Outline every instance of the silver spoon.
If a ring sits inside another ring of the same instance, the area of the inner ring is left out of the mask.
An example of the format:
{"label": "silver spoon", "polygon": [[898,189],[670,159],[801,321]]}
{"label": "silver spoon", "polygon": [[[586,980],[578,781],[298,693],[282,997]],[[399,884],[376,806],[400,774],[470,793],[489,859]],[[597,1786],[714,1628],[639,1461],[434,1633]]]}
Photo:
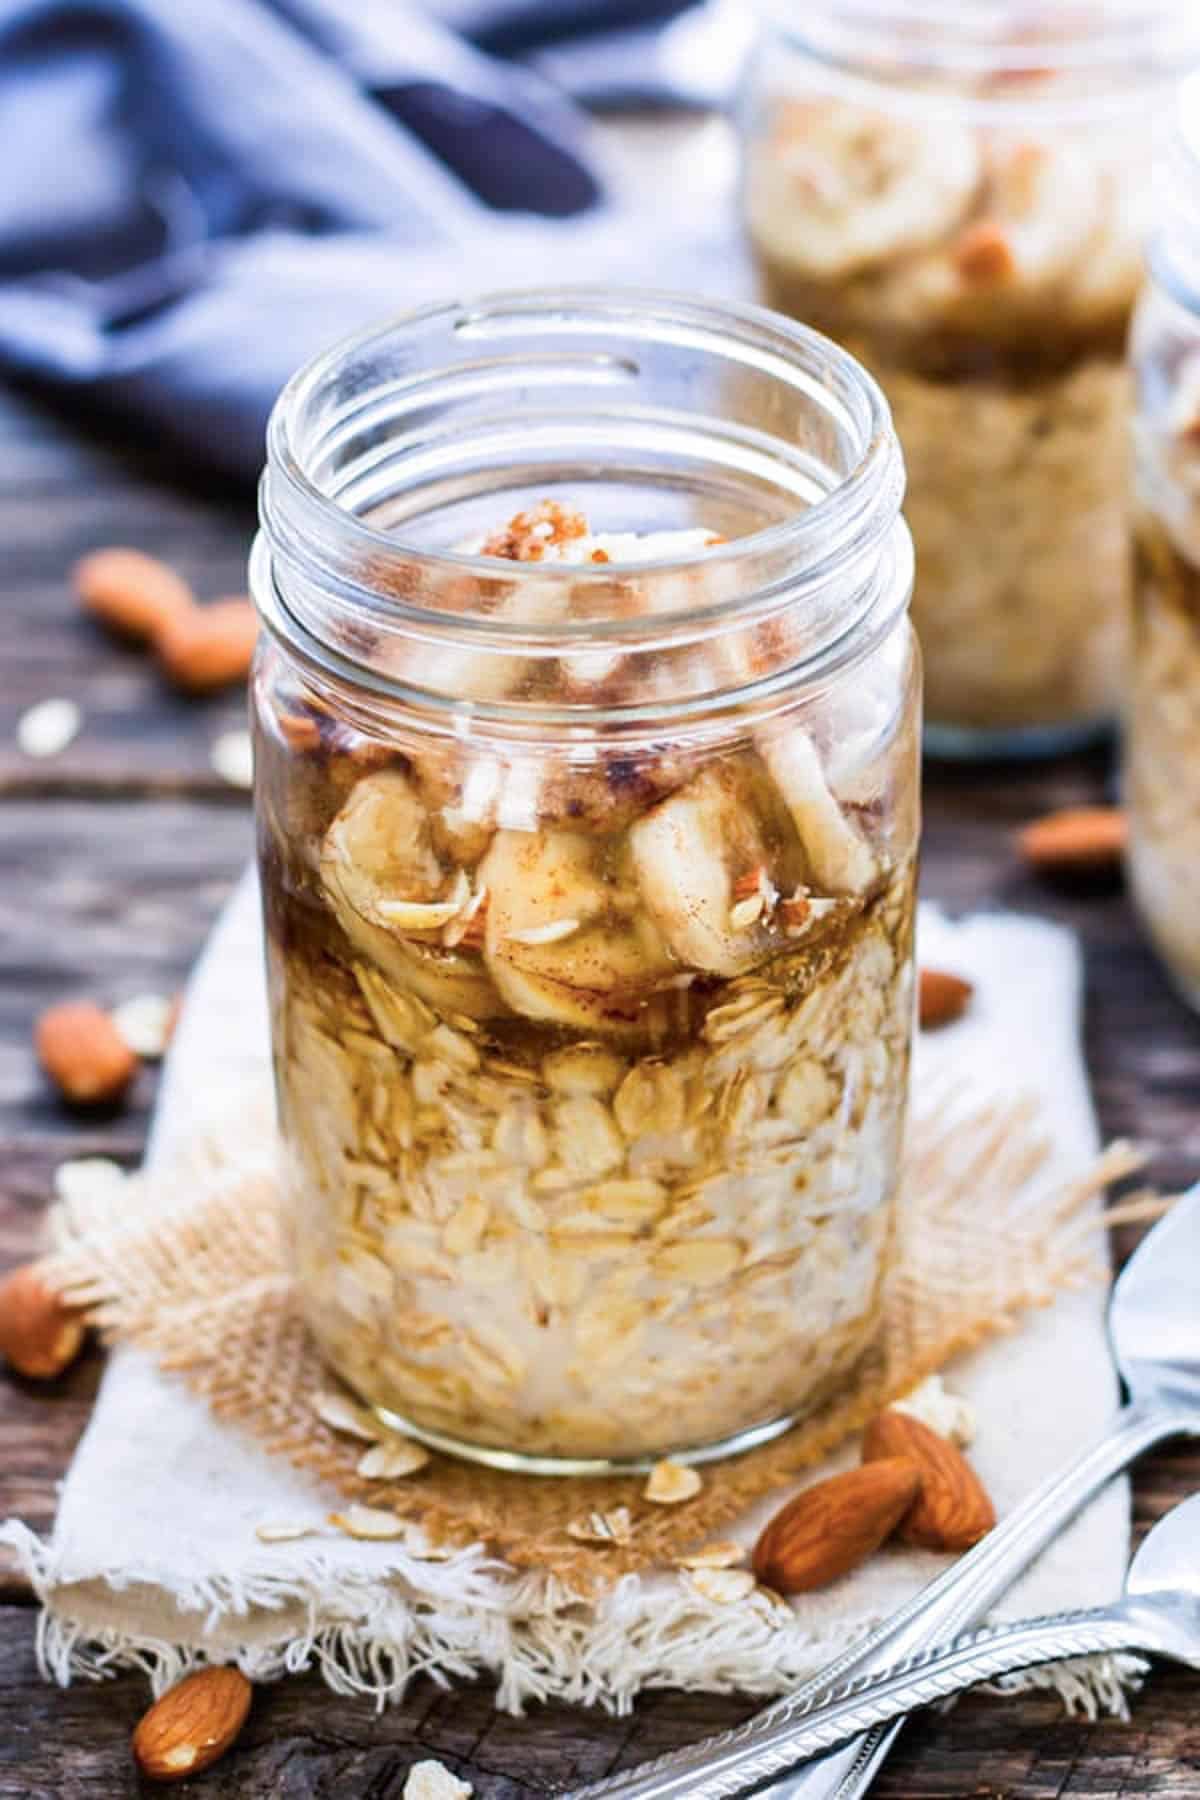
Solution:
{"label": "silver spoon", "polygon": [[[720,1800],[795,1767],[796,1758],[780,1747],[794,1721],[819,1697],[850,1676],[875,1673],[931,1647],[951,1641],[981,1617],[1034,1558],[1104,1484],[1154,1444],[1178,1434],[1200,1435],[1200,1184],[1188,1192],[1144,1239],[1114,1285],[1109,1312],[1109,1329],[1114,1355],[1128,1395],[1099,1439],[1068,1468],[1036,1490],[976,1546],[878,1628],[792,1693],[736,1728],[576,1792],[571,1800],[595,1800],[620,1795],[623,1800]],[[851,1800],[867,1791],[900,1726],[893,1721],[761,1792],[765,1800]]]}
{"label": "silver spoon", "polygon": [[861,1677],[834,1690],[789,1730],[788,1754],[808,1758],[852,1736],[985,1681],[1042,1663],[1089,1654],[1142,1651],[1200,1668],[1200,1494],[1176,1507],[1152,1529],[1130,1566],[1121,1598],[1105,1607],[1056,1614],[976,1633],[945,1649],[924,1652],[882,1675]]}

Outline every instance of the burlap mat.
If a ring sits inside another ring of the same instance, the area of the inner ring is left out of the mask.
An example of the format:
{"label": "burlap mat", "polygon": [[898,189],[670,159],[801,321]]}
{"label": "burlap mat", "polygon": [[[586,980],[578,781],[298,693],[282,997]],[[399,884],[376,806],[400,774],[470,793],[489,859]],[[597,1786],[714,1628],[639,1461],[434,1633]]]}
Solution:
{"label": "burlap mat", "polygon": [[[1050,1153],[1031,1102],[1005,1100],[982,1108],[946,1088],[921,1095],[921,1111],[911,1122],[899,1210],[898,1248],[879,1347],[862,1365],[852,1388],[801,1425],[765,1447],[705,1467],[703,1491],[683,1505],[667,1508],[644,1501],[642,1477],[563,1480],[499,1473],[439,1456],[417,1476],[396,1482],[363,1479],[355,1470],[363,1446],[330,1430],[313,1413],[313,1396],[332,1385],[298,1314],[284,1259],[269,1123],[261,1113],[229,1121],[182,1165],[125,1186],[117,1211],[59,1220],[60,1250],[44,1265],[56,1286],[89,1309],[108,1338],[137,1344],[182,1378],[218,1415],[347,1496],[419,1521],[433,1540],[451,1545],[483,1541],[515,1567],[549,1571],[582,1595],[625,1573],[664,1564],[726,1526],[753,1502],[816,1462],[885,1405],[962,1351],[1012,1326],[1024,1310],[1048,1303],[1059,1290],[1105,1274],[1097,1259],[1095,1216],[1081,1217],[1100,1186],[1128,1172],[1138,1160],[1125,1146],[1114,1146],[1082,1179],[1054,1195],[1034,1180]],[[635,1522],[630,1544],[591,1548],[566,1534],[572,1520],[627,1505]]]}

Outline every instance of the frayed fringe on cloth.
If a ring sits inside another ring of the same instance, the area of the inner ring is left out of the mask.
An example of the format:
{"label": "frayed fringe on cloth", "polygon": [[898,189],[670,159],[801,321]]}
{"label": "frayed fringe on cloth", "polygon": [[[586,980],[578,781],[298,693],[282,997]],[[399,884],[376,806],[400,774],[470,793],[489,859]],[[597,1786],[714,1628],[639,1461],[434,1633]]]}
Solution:
{"label": "frayed fringe on cloth", "polygon": [[[325,1568],[314,1555],[301,1574],[250,1573],[236,1582],[217,1576],[173,1596],[181,1612],[223,1621],[222,1637],[211,1653],[161,1637],[87,1626],[69,1615],[69,1589],[59,1589],[53,1551],[26,1527],[10,1521],[0,1532],[43,1603],[37,1634],[38,1665],[46,1678],[66,1687],[74,1679],[101,1680],[131,1668],[145,1673],[156,1696],[206,1661],[233,1662],[256,1683],[314,1668],[335,1694],[370,1697],[379,1709],[402,1698],[412,1679],[424,1674],[444,1686],[483,1677],[497,1681],[496,1707],[519,1717],[531,1703],[552,1699],[627,1715],[640,1689],[662,1687],[773,1698],[799,1685],[847,1647],[843,1632],[822,1635],[800,1627],[787,1610],[766,1601],[761,1607],[720,1607],[697,1593],[649,1591],[637,1577],[626,1577],[593,1608],[562,1609],[554,1583],[530,1576],[512,1578],[477,1547],[436,1568],[417,1562],[392,1581]],[[1141,1686],[1148,1664],[1133,1654],[1106,1654],[1046,1665],[987,1684],[990,1692],[1054,1691],[1070,1715],[1129,1717],[1128,1699]],[[237,1642],[236,1621],[252,1612],[280,1616],[280,1635],[264,1642]],[[863,1634],[882,1621],[870,1618],[861,1624]],[[135,1582],[125,1570],[113,1585]]]}

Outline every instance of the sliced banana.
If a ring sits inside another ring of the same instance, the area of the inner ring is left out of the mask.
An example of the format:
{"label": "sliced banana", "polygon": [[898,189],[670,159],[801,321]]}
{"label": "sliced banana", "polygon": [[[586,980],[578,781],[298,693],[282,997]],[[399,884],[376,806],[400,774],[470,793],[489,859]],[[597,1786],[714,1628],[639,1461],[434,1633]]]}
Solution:
{"label": "sliced banana", "polygon": [[944,241],[967,216],[980,180],[981,160],[975,135],[967,124],[950,118],[916,121],[846,101],[821,99],[793,104],[780,112],[775,129],[753,155],[746,191],[752,232],[767,252],[819,279],[845,278],[869,267]]}
{"label": "sliced banana", "polygon": [[390,976],[436,1007],[483,1019],[503,1009],[478,959],[443,946],[439,935],[467,901],[471,886],[461,872],[444,868],[433,846],[429,818],[410,777],[400,769],[389,769],[361,779],[325,834],[320,863],[321,880],[335,915],[350,941]]}
{"label": "sliced banana", "polygon": [[870,848],[844,814],[826,781],[818,754],[810,736],[798,726],[781,733],[763,734],[759,742],[759,751],[800,836],[813,884],[829,895],[860,895],[866,891],[877,877],[876,861]]}
{"label": "sliced banana", "polygon": [[515,1010],[529,1017],[625,1037],[654,1032],[669,1005],[662,985],[679,971],[657,929],[638,904],[637,892],[611,841],[565,830],[545,829],[535,833],[506,830],[498,832],[477,874],[489,893],[484,956],[499,992]]}
{"label": "sliced banana", "polygon": [[678,959],[688,967],[731,977],[746,972],[777,946],[762,912],[747,920],[737,893],[739,880],[760,869],[776,889],[790,892],[802,878],[803,866],[795,836],[753,758],[733,757],[710,765],[635,823],[629,834],[630,852],[645,905]]}
{"label": "sliced banana", "polygon": [[982,183],[971,219],[936,248],[904,261],[883,275],[877,299],[884,313],[915,323],[941,317],[949,324],[982,329],[995,317],[998,329],[1019,327],[1033,305],[1044,306],[1048,296],[1086,266],[1096,241],[1106,187],[1083,145],[1016,142],[1009,138],[987,146]]}

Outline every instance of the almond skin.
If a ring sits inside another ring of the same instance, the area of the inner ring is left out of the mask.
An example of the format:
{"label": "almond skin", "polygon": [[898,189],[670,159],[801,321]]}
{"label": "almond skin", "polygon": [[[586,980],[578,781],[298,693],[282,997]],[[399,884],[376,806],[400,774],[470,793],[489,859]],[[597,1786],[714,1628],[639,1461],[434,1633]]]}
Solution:
{"label": "almond skin", "polygon": [[1035,869],[1046,874],[1073,875],[1112,871],[1118,868],[1127,846],[1127,818],[1123,809],[1116,807],[1090,807],[1061,810],[1032,822],[1021,831],[1017,840],[1021,856]]}
{"label": "almond skin", "polygon": [[924,967],[919,970],[918,1015],[921,1029],[930,1030],[939,1028],[955,1021],[964,1013],[974,992],[971,982],[946,971]]}
{"label": "almond skin", "polygon": [[784,1595],[821,1588],[859,1565],[888,1538],[919,1494],[922,1474],[916,1462],[905,1455],[872,1462],[817,1483],[789,1501],[766,1525],[755,1546],[751,1564],[760,1583]]}
{"label": "almond skin", "polygon": [[174,621],[191,610],[194,603],[190,587],[171,567],[155,558],[131,548],[114,547],[96,550],[75,563],[73,581],[82,609],[120,635],[139,641],[153,641]]}
{"label": "almond skin", "polygon": [[112,1102],[121,1096],[138,1070],[139,1060],[121,1036],[110,1016],[91,1002],[67,1002],[48,1009],[37,1020],[34,1034],[35,1050],[43,1068],[67,1101],[82,1105]]}
{"label": "almond skin", "polygon": [[208,692],[245,680],[251,666],[258,634],[257,614],[251,602],[244,598],[226,598],[201,607],[195,607],[169,621],[156,640],[156,649],[163,668],[173,683],[189,693]]}
{"label": "almond skin", "polygon": [[920,1472],[920,1489],[917,1498],[899,1522],[897,1536],[904,1544],[941,1551],[965,1551],[978,1542],[997,1523],[994,1507],[978,1477],[957,1447],[911,1415],[890,1409],[880,1414],[867,1429],[863,1444],[864,1467],[882,1466],[877,1459],[908,1459]]}
{"label": "almond skin", "polygon": [[24,1265],[10,1272],[0,1284],[0,1356],[19,1373],[33,1379],[51,1379],[62,1373],[76,1358],[84,1342],[87,1327],[82,1313],[66,1305],[43,1280],[34,1265]]}
{"label": "almond skin", "polygon": [[246,1721],[252,1698],[252,1685],[240,1671],[231,1667],[208,1667],[189,1675],[166,1693],[146,1712],[133,1733],[132,1748],[138,1767],[148,1779],[158,1782],[179,1781],[211,1766],[232,1746]]}
{"label": "almond skin", "polygon": [[996,221],[983,219],[968,227],[961,235],[955,249],[954,262],[965,283],[973,285],[989,285],[1007,280],[1013,275],[1016,265],[1011,241],[1008,235]]}

